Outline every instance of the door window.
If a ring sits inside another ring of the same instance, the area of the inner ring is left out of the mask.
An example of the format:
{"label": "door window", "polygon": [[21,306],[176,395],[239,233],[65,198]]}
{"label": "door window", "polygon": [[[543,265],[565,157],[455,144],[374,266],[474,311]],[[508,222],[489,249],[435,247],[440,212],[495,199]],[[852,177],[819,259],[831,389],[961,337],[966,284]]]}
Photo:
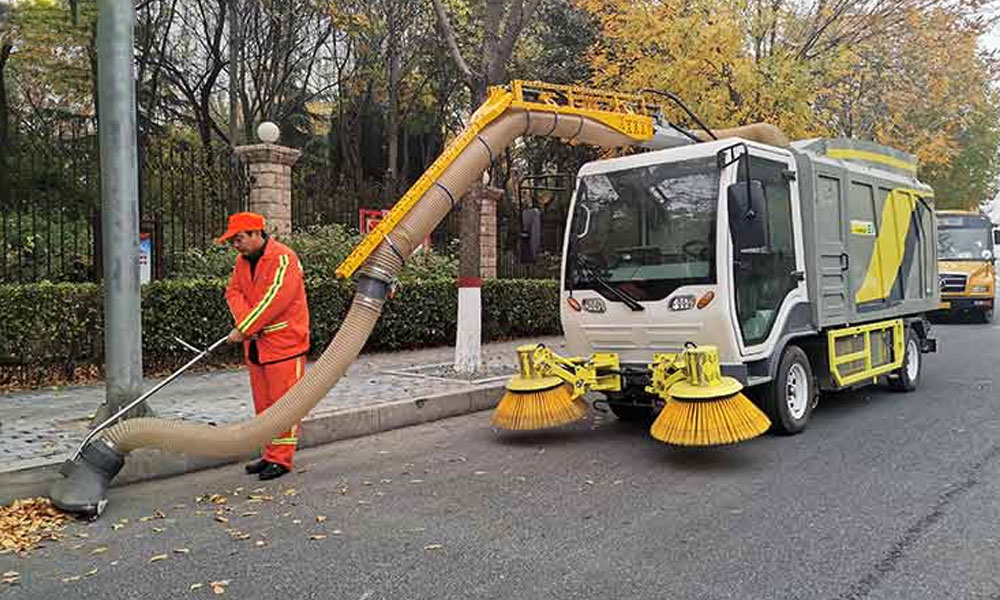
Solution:
{"label": "door window", "polygon": [[[790,185],[784,174],[789,167],[784,163],[751,156],[750,161],[750,179],[762,181],[768,217],[768,243],[764,251],[742,252],[734,257],[734,278],[736,286],[737,314],[745,346],[751,346],[764,342],[771,331],[784,298],[798,286],[793,274],[796,270],[794,235],[792,222]],[[738,181],[746,182],[746,161],[740,164]]]}

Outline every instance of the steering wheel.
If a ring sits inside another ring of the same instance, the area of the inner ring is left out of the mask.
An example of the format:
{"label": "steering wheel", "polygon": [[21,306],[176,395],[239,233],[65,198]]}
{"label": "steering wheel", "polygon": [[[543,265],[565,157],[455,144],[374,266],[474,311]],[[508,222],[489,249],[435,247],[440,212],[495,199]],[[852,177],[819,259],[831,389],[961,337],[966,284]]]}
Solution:
{"label": "steering wheel", "polygon": [[710,247],[710,243],[703,240],[691,240],[682,244],[681,249],[684,254],[692,258],[699,260],[707,260]]}

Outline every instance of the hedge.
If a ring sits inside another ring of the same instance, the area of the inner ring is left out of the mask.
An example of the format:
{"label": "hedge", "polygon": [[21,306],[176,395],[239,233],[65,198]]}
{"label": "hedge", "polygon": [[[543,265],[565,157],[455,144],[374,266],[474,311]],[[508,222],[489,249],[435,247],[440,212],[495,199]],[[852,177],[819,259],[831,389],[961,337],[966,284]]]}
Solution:
{"label": "hedge", "polygon": [[[69,381],[95,375],[103,361],[103,290],[95,284],[41,283],[25,285],[0,285],[0,387]],[[208,345],[231,328],[231,318],[223,297],[225,281],[220,279],[158,281],[143,287],[143,347],[144,369],[157,372],[175,368],[191,355],[174,340],[175,336],[197,345]],[[387,304],[365,351],[397,350],[454,343],[457,295],[453,281],[418,281],[404,284]],[[560,333],[557,284],[550,280],[486,280],[483,289],[483,339],[487,341]],[[311,317],[313,354],[321,352],[331,340],[349,306],[354,290],[353,283],[324,279],[307,283]],[[239,362],[236,348],[212,356],[214,365]]]}

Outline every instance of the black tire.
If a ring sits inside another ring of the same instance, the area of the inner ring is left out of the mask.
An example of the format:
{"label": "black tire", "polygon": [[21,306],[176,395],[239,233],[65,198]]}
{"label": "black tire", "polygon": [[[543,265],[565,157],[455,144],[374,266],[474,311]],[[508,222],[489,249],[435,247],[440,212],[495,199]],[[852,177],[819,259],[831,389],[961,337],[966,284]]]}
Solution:
{"label": "black tire", "polygon": [[[761,408],[772,422],[771,432],[782,435],[794,435],[804,430],[816,404],[817,388],[808,357],[800,347],[790,344],[784,350],[774,380],[763,388],[761,396]],[[789,399],[792,392],[790,379],[796,388],[795,396],[799,401],[790,403]],[[794,411],[791,404],[795,405]],[[798,386],[804,386],[804,390]]]}
{"label": "black tire", "polygon": [[609,404],[610,409],[618,419],[624,422],[645,425],[650,425],[656,419],[656,413],[652,407],[621,404]]}
{"label": "black tire", "polygon": [[981,321],[985,324],[991,324],[993,321],[994,314],[992,309],[982,309],[979,316]]}
{"label": "black tire", "polygon": [[[922,373],[922,355],[920,351],[920,340],[912,329],[908,328],[905,335],[903,363],[901,367],[893,372],[889,380],[889,387],[895,390],[903,392],[912,392],[916,390],[919,384]],[[911,353],[915,361],[915,377],[910,367]]]}

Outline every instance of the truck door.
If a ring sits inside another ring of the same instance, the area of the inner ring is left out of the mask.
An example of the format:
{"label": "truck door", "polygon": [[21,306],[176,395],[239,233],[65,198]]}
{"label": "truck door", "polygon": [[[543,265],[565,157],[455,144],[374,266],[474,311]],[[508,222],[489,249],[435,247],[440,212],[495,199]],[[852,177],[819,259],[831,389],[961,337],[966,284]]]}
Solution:
{"label": "truck door", "polygon": [[849,278],[851,270],[847,242],[847,221],[844,217],[844,202],[842,197],[841,178],[836,174],[818,172],[816,178],[815,217],[817,241],[819,278],[817,292],[821,305],[819,313],[822,323],[833,322],[839,323],[851,321],[850,311],[853,304],[849,299],[850,287]]}
{"label": "truck door", "polygon": [[740,161],[737,181],[746,182],[746,167],[749,162],[751,180],[759,180],[763,184],[767,215],[767,246],[759,252],[741,252],[734,257],[733,280],[736,293],[735,311],[745,355],[769,352],[780,333],[794,300],[807,298],[801,227],[801,214],[798,195],[798,187],[794,180],[794,160],[782,155],[767,156],[752,155],[749,160]]}

